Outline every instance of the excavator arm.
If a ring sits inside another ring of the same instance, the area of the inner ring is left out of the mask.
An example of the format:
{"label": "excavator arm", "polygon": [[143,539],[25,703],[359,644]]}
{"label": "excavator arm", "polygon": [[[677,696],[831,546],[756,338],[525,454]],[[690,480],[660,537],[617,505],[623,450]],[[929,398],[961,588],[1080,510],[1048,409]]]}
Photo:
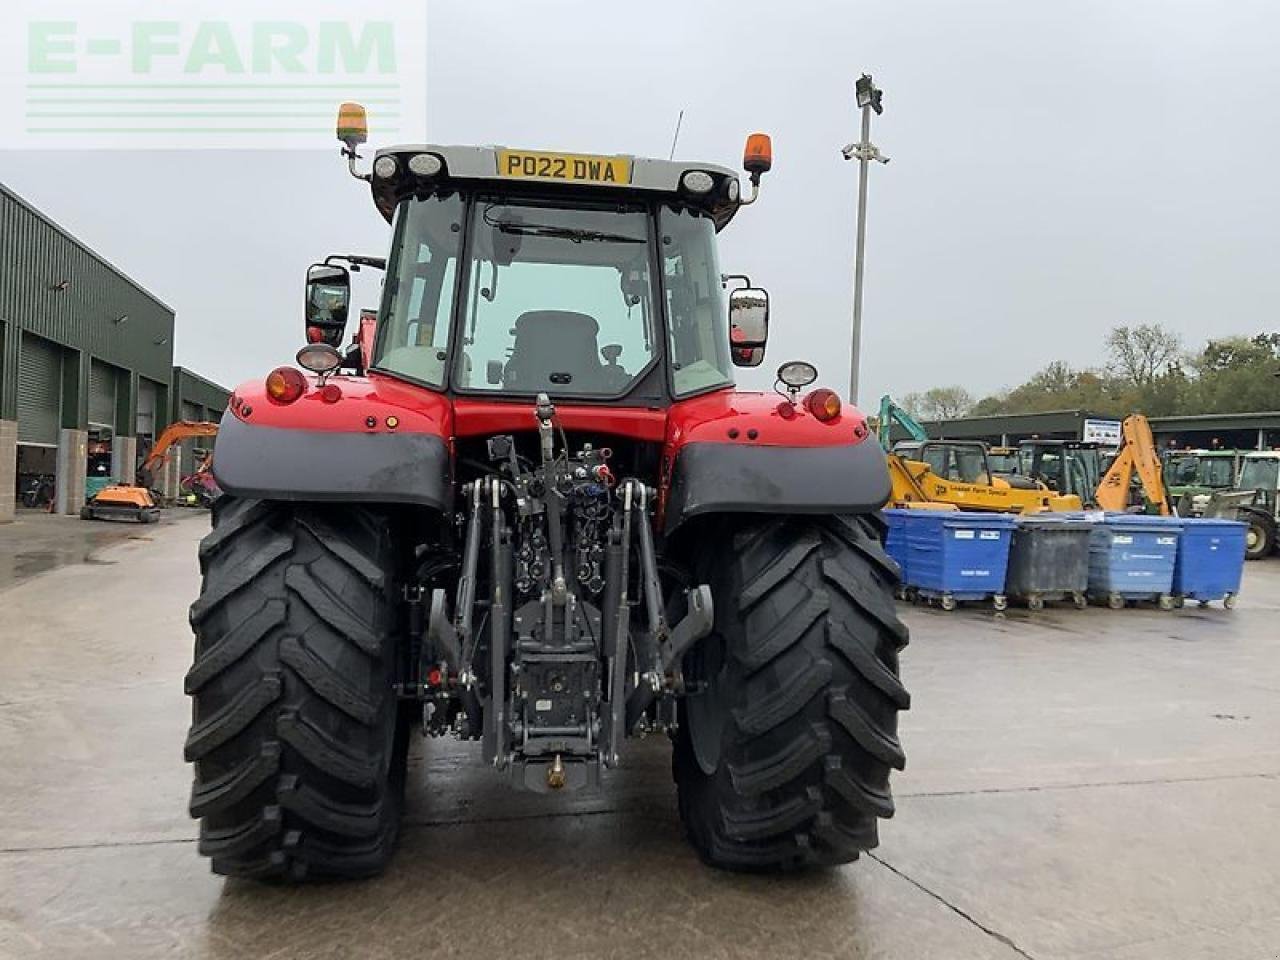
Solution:
{"label": "excavator arm", "polygon": [[882,447],[887,451],[891,450],[892,438],[891,440],[892,427],[895,422],[904,428],[912,440],[925,441],[929,439],[926,431],[922,425],[903,408],[897,405],[889,395],[883,395],[880,401],[877,435]]}
{"label": "excavator arm", "polygon": [[115,483],[103,489],[81,509],[82,519],[97,520],[126,519],[148,523],[158,521],[160,514],[159,507],[150,489],[155,470],[163,465],[173,445],[187,438],[216,436],[219,424],[202,421],[181,421],[170,425],[159,435],[138,471],[140,483],[134,484]]}
{"label": "excavator arm", "polygon": [[218,423],[204,421],[178,421],[165,428],[157,438],[138,471],[145,476],[152,476],[155,472],[167,459],[170,449],[177,443],[193,437],[209,437],[216,436],[218,431]]}
{"label": "excavator arm", "polygon": [[1130,486],[1136,472],[1140,481],[1146,501],[1156,507],[1161,515],[1166,516],[1172,514],[1163,479],[1162,467],[1148,420],[1144,415],[1134,414],[1125,419],[1122,426],[1122,446],[1114,462],[1103,477],[1096,494],[1096,501],[1103,510],[1121,512],[1127,509]]}

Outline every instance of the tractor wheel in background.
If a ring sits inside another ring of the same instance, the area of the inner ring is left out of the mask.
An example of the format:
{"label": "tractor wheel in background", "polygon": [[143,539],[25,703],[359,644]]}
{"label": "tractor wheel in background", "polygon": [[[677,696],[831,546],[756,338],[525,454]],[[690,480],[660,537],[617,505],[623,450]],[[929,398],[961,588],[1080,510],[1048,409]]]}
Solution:
{"label": "tractor wheel in background", "polygon": [[692,692],[682,699],[673,763],[682,820],[691,843],[707,864],[728,869],[766,871],[850,862],[878,843],[877,820],[895,812],[889,786],[889,768],[903,769],[905,758],[897,737],[897,716],[911,701],[898,676],[898,653],[908,640],[907,628],[897,619],[894,596],[899,574],[882,549],[873,518],[771,518],[726,528],[724,537],[709,537],[695,569],[698,580],[711,584],[715,605],[715,629],[687,655],[684,674]]}
{"label": "tractor wheel in background", "polygon": [[1267,558],[1273,550],[1275,529],[1264,518],[1254,515],[1247,515],[1242,518],[1249,524],[1246,533],[1246,560],[1257,560]]}
{"label": "tractor wheel in background", "polygon": [[189,615],[196,635],[194,664],[185,678],[186,691],[193,697],[193,721],[184,752],[196,767],[190,813],[201,819],[199,851],[211,859],[215,874],[300,880],[308,876],[358,877],[379,873],[389,860],[398,832],[409,725],[393,690],[396,649],[395,557],[389,523],[376,512],[347,505],[332,508],[224,498],[213,515],[213,530],[200,545],[203,588]]}

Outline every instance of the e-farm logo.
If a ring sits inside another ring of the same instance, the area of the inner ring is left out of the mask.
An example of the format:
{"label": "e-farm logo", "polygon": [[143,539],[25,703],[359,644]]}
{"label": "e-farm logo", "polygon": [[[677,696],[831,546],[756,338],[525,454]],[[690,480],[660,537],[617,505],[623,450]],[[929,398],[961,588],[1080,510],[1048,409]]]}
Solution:
{"label": "e-farm logo", "polygon": [[18,10],[27,14],[0,44],[0,86],[11,104],[22,103],[22,124],[0,145],[32,149],[231,149],[332,149],[337,104],[352,99],[367,105],[373,134],[403,140],[424,139],[426,0],[366,0],[358,5],[334,0],[240,0],[159,4],[94,0],[76,4],[23,0]]}

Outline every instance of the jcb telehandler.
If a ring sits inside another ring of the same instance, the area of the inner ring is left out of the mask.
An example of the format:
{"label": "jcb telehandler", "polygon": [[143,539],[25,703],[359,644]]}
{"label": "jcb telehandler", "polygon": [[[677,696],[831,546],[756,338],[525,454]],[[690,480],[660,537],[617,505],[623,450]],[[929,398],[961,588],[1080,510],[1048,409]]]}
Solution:
{"label": "jcb telehandler", "polygon": [[370,184],[375,207],[394,227],[375,336],[361,338],[363,376],[340,371],[350,279],[341,264],[319,264],[308,274],[307,343],[297,362],[235,389],[217,441],[214,473],[224,493],[200,551],[204,588],[191,609],[196,658],[185,680],[195,708],[185,756],[196,765],[190,812],[201,820],[199,847],[220,874],[257,877],[363,876],[382,870],[396,841],[411,730],[478,742],[477,756],[517,788],[551,793],[590,787],[625,758],[624,740],[641,732],[670,734],[680,813],[692,845],[708,863],[731,869],[772,870],[848,862],[877,843],[877,819],[893,815],[888,773],[905,765],[896,719],[909,703],[897,666],[908,633],[893,609],[897,570],[881,548],[878,512],[891,492],[884,455],[860,413],[813,383],[818,373],[806,362],[782,365],[775,394],[736,391],[733,367],[761,364],[767,338],[768,294],[749,285],[726,294],[715,240],[741,207],[753,202],[772,159],[767,136],[747,140],[748,195],[734,172],[711,164],[475,147],[415,145],[378,150],[369,173],[359,172],[357,150],[366,137],[363,110],[346,104],[338,125],[352,173]]}
{"label": "jcb telehandler", "polygon": [[[1077,511],[1082,509],[1081,498],[1072,494],[1060,494],[1039,481],[1017,474],[999,475],[990,465],[986,443],[975,440],[933,440],[911,414],[886,395],[880,401],[877,431],[882,446],[889,452],[887,461],[891,480],[891,502],[899,508],[961,510],[1034,514],[1047,511]],[[894,423],[906,431],[911,439],[891,443]]]}

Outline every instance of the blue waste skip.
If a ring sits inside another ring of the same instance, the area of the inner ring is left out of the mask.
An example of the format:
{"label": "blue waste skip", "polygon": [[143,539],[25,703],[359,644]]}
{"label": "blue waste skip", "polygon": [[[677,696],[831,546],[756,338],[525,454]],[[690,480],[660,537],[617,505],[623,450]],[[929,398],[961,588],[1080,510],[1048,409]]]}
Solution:
{"label": "blue waste skip", "polygon": [[1092,597],[1106,601],[1113,610],[1123,608],[1129,600],[1157,600],[1163,609],[1173,609],[1172,590],[1173,573],[1183,521],[1178,518],[1118,513],[1108,513],[1094,526],[1090,541],[1089,592]]}
{"label": "blue waste skip", "polygon": [[907,571],[908,563],[908,555],[905,529],[907,521],[905,517],[915,511],[907,509],[889,508],[882,511],[886,526],[886,533],[884,545],[886,553],[897,563],[902,573],[902,579],[904,586],[908,581]]}
{"label": "blue waste skip", "polygon": [[1245,557],[1247,524],[1232,520],[1201,518],[1184,520],[1173,575],[1172,593],[1179,606],[1185,599],[1196,600],[1201,606],[1220,599],[1228,609],[1234,606],[1234,598],[1239,593]]}
{"label": "blue waste skip", "polygon": [[902,518],[907,542],[907,582],[921,597],[939,600],[944,609],[953,609],[957,601],[993,598],[997,610],[1005,607],[1004,585],[1014,518],[1006,514],[951,511],[907,510]]}

